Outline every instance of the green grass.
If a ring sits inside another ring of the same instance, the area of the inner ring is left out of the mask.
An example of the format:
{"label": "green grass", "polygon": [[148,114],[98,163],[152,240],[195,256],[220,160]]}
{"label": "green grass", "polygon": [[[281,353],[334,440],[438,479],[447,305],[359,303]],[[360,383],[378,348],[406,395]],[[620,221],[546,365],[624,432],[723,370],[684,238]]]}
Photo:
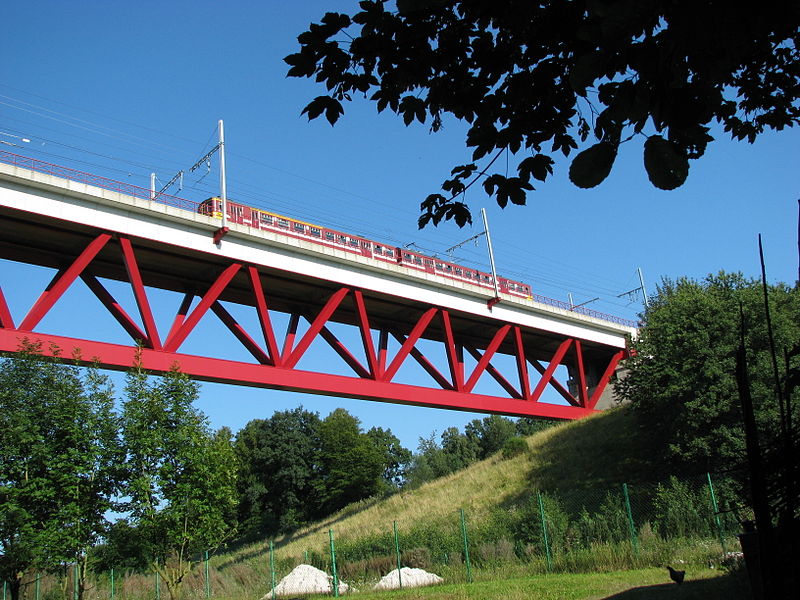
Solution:
{"label": "green grass", "polygon": [[624,600],[653,599],[667,598],[671,600],[704,599],[746,600],[750,597],[747,585],[741,575],[724,573],[708,569],[688,571],[686,583],[679,586],[670,581],[666,569],[648,569],[602,573],[534,575],[526,577],[494,578],[491,572],[478,573],[473,583],[446,584],[425,588],[384,592],[360,592],[352,596],[361,600],[476,600],[493,599],[516,600],[584,600],[606,598]]}

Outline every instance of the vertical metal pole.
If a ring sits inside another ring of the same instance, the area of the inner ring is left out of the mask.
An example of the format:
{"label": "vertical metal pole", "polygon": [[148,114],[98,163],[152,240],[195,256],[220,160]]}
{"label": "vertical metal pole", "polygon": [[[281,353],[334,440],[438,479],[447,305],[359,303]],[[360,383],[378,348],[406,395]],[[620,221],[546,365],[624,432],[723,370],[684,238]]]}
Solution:
{"label": "vertical metal pole", "polygon": [[223,119],[218,121],[219,139],[220,161],[220,194],[222,206],[222,226],[223,228],[227,226],[227,206],[226,187],[225,164],[224,131]]}
{"label": "vertical metal pole", "polygon": [[335,548],[334,539],[334,533],[333,529],[330,529],[329,532],[330,548],[332,565],[332,569],[334,592],[334,597],[338,597],[339,593],[338,578],[336,566]]}
{"label": "vertical metal pole", "polygon": [[156,177],[156,173],[151,173],[150,178],[150,199],[151,201],[155,200]]}
{"label": "vertical metal pole", "polygon": [[397,527],[397,523],[395,520],[393,523],[394,537],[398,575],[398,580],[400,589],[402,589],[401,559]]}
{"label": "vertical metal pole", "polygon": [[274,541],[270,540],[269,545],[269,556],[271,579],[271,590],[272,598],[275,599],[276,575],[274,560],[274,549],[273,542]]}
{"label": "vertical metal pole", "polygon": [[209,562],[208,551],[206,550],[204,555],[205,569],[205,590],[206,598],[210,598],[211,594],[210,582],[209,571]]}
{"label": "vertical metal pole", "polygon": [[156,600],[160,600],[161,595],[160,592],[160,575],[158,571],[156,571],[155,576],[156,598]]}
{"label": "vertical metal pole", "polygon": [[73,590],[73,596],[74,600],[78,600],[79,595],[78,594],[78,570],[79,568],[77,562],[74,568],[74,573],[73,577],[74,581]]}
{"label": "vertical metal pole", "polygon": [[37,573],[36,577],[35,586],[35,599],[38,600],[40,599],[40,581],[41,577],[40,573]]}
{"label": "vertical metal pole", "polygon": [[485,230],[492,273],[492,275],[495,293],[495,297],[499,299],[499,292],[496,273],[494,257],[486,212],[485,208],[481,208],[481,212],[483,219]]}
{"label": "vertical metal pole", "polygon": [[115,569],[111,568],[110,573],[110,600],[114,600],[115,594],[115,585],[114,570]]}
{"label": "vertical metal pole", "polygon": [[574,307],[574,305],[572,293],[568,293],[568,294],[570,309],[571,311]]}
{"label": "vertical metal pole", "polygon": [[464,547],[465,559],[466,566],[467,570],[467,578],[469,583],[473,582],[472,581],[472,576],[467,533],[464,510],[463,511],[463,507],[460,512],[461,527]]}
{"label": "vertical metal pole", "polygon": [[3,583],[3,587],[2,600],[6,600],[7,588],[7,583],[4,579]]}
{"label": "vertical metal pole", "polygon": [[707,477],[714,517],[715,522],[719,539],[723,553],[726,554],[726,547],[724,541],[724,536],[723,529],[719,515],[719,511],[711,478],[709,473],[707,473]]}
{"label": "vertical metal pole", "polygon": [[643,300],[645,308],[649,308],[649,301],[646,289],[645,288],[644,280],[641,268],[637,268],[637,270],[640,282],[640,286],[642,291],[643,296]]}
{"label": "vertical metal pole", "polygon": [[623,492],[625,504],[628,520],[631,543],[634,553],[638,555],[639,548],[638,547],[638,539],[636,533],[635,525],[633,520],[631,507],[628,490],[627,483],[623,483]]}
{"label": "vertical metal pole", "polygon": [[537,492],[538,503],[539,505],[543,539],[545,549],[548,572],[552,571],[552,556],[547,531],[545,510],[542,497],[540,492]]}

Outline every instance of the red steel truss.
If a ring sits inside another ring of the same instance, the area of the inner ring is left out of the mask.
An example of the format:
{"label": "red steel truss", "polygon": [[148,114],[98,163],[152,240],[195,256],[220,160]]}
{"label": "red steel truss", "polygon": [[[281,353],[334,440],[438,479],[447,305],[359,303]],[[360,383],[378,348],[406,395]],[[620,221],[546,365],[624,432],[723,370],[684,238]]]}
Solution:
{"label": "red steel truss", "polygon": [[[592,355],[593,381],[587,379],[584,341],[562,336],[545,355],[525,340],[533,334],[516,324],[493,321],[481,347],[475,344],[477,339],[455,329],[453,311],[438,306],[421,306],[405,327],[375,326],[368,291],[333,284],[330,294],[310,313],[307,305],[288,310],[289,322],[286,335],[279,339],[271,317],[271,275],[266,268],[234,261],[208,264],[215,272],[205,289],[187,292],[166,335],[157,328],[137,256],[136,241],[124,235],[94,232],[84,248],[68,259],[18,324],[14,323],[0,283],[0,351],[15,352],[23,339],[41,343],[45,352],[54,344],[69,356],[76,347],[82,356],[110,369],[130,368],[138,354],[145,369],[163,373],[177,363],[182,371],[197,379],[405,404],[511,415],[572,419],[592,413],[625,351],[608,347]],[[37,326],[78,278],[83,281],[132,339],[128,345],[64,337],[37,331]],[[181,347],[189,335],[212,312],[253,357],[252,363],[181,353]],[[116,300],[94,273],[92,265],[102,251],[106,264],[109,256],[118,256],[118,277],[130,284],[140,320],[134,319]],[[347,376],[301,370],[296,367],[316,338],[324,339],[354,374]],[[255,309],[261,331],[248,331],[220,302],[236,278],[238,301]],[[346,301],[351,308],[348,323],[358,328],[361,347],[349,348],[328,326],[344,320],[335,318]],[[428,386],[410,385],[393,381],[400,368],[412,358],[432,379]],[[443,373],[417,346],[423,337],[443,344],[448,370]],[[506,394],[505,398],[474,393],[477,382],[485,374],[494,379]],[[500,350],[514,356],[513,369],[505,374],[492,362]],[[539,401],[548,385],[566,400],[567,406]],[[558,365],[569,366],[572,386],[563,384],[554,378]],[[388,340],[390,335],[400,344],[399,350],[390,357]],[[469,372],[464,362],[464,350],[477,362]],[[304,334],[297,335],[301,317],[310,324]],[[189,311],[196,296],[200,301]],[[377,348],[372,333],[377,332]]]}

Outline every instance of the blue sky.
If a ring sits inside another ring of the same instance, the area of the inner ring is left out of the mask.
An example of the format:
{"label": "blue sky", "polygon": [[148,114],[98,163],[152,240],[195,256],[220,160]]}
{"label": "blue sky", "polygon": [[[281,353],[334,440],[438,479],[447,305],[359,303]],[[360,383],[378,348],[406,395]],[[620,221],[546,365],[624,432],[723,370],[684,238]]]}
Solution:
{"label": "blue sky", "polygon": [[[406,126],[392,114],[377,115],[374,105],[357,100],[346,107],[345,117],[333,128],[324,119],[310,123],[299,112],[321,89],[308,80],[287,79],[283,57],[297,50],[296,36],[328,10],[354,11],[357,1],[249,2],[174,1],[129,3],[96,1],[5,3],[0,49],[0,136],[1,148],[147,187],[152,170],[164,184],[179,170],[188,168],[213,145],[217,119],[225,119],[229,197],[399,246],[413,242],[429,253],[440,252],[482,230],[480,224],[461,230],[451,224],[417,231],[418,203],[437,188],[453,166],[467,162],[462,124],[445,121],[445,132],[430,136],[425,125]],[[796,130],[763,136],[754,145],[731,142],[721,130],[701,161],[694,163],[687,183],[673,193],[651,187],[642,166],[640,140],[623,147],[612,175],[595,190],[578,190],[567,181],[566,161],[557,162],[555,175],[530,195],[527,206],[499,209],[475,186],[466,197],[476,216],[483,205],[488,209],[498,273],[530,283],[536,292],[565,301],[571,292],[576,304],[600,296],[591,308],[634,319],[641,307],[641,298],[630,301],[616,296],[639,285],[635,269],[642,267],[650,292],[662,277],[700,276],[723,269],[758,275],[757,233],[764,235],[768,272],[772,281],[793,281],[797,273],[797,211],[800,131]],[[407,447],[416,448],[417,438],[453,425],[460,427],[478,415],[205,384],[200,405],[215,426],[229,425],[235,432],[249,420],[300,405],[325,415],[339,405],[360,417],[365,427],[390,427]],[[47,278],[45,274],[0,260],[0,280],[16,315],[30,305],[33,288],[9,290],[9,280]],[[199,200],[217,193],[217,174],[187,176],[181,196]],[[82,297],[76,297],[46,325],[52,331],[81,326]],[[457,261],[486,268],[485,248],[469,245],[456,254]]]}

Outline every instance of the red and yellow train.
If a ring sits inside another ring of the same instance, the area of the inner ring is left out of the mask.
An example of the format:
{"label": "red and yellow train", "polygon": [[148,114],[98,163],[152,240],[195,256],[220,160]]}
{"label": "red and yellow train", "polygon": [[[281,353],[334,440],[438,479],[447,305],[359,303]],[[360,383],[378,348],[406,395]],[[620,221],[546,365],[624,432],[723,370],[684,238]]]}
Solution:
{"label": "red and yellow train", "polygon": [[[473,269],[415,252],[407,248],[386,245],[361,237],[301,221],[227,200],[227,213],[228,221],[261,230],[270,231],[312,242],[321,246],[340,250],[381,262],[399,264],[409,269],[432,274],[445,280],[464,282],[485,288],[493,294],[494,288],[491,274]],[[500,292],[525,299],[531,299],[531,289],[529,285],[502,277],[497,277],[497,284]],[[222,201],[215,197],[206,200],[199,204],[198,213],[222,218]]]}

